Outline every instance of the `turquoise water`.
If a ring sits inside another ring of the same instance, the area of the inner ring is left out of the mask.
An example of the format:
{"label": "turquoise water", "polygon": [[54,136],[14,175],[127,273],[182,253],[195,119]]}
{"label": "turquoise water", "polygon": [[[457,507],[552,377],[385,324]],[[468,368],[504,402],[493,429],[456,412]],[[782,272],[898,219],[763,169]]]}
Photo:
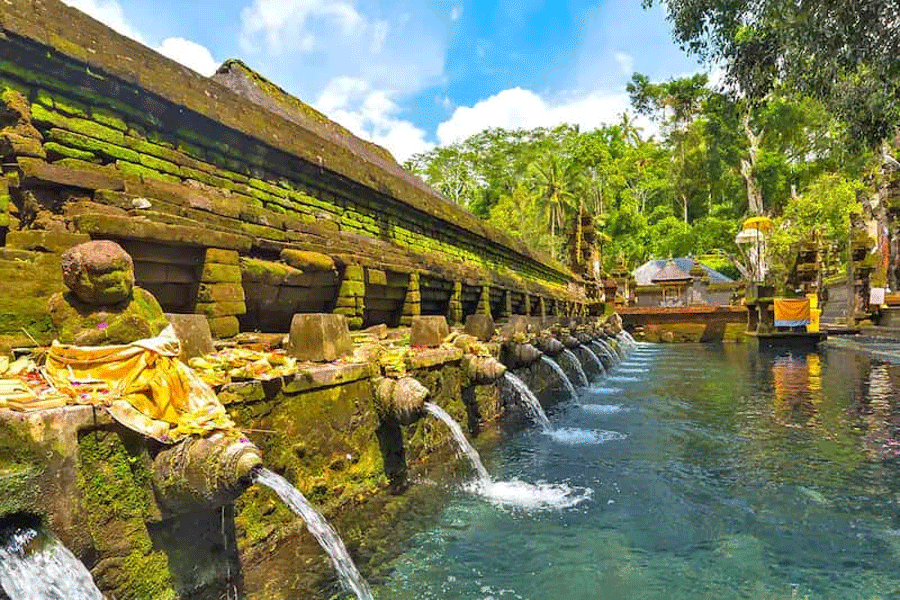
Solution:
{"label": "turquoise water", "polygon": [[900,387],[900,367],[883,365],[846,353],[787,355],[761,354],[739,345],[642,346],[604,379],[598,379],[575,400],[564,399],[549,411],[553,427],[573,434],[554,438],[533,427],[507,432],[503,444],[481,456],[495,480],[513,480],[578,491],[577,501],[535,507],[513,496],[493,503],[461,481],[439,519],[415,537],[409,550],[395,559],[373,587],[378,598],[403,600],[584,599],[875,599],[900,598],[900,460],[900,410],[895,391]]}

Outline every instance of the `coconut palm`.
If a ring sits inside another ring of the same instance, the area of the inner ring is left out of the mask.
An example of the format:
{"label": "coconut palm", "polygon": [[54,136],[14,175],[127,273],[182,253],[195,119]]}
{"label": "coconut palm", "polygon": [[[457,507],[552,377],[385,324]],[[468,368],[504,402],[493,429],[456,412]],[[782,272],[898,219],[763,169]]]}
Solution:
{"label": "coconut palm", "polygon": [[554,253],[558,252],[555,239],[557,228],[562,227],[565,221],[567,213],[576,207],[584,187],[584,178],[580,170],[574,162],[566,156],[555,153],[548,153],[529,165],[527,177],[531,188],[542,204],[550,225],[551,243]]}

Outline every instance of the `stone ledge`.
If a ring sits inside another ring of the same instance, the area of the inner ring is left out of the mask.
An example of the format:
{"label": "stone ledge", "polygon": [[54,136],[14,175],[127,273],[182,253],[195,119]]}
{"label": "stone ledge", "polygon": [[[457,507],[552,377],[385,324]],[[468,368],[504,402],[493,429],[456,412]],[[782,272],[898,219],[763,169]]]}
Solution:
{"label": "stone ledge", "polygon": [[346,384],[376,376],[369,363],[348,363],[345,364],[309,365],[300,367],[297,374],[283,377],[234,382],[216,388],[218,396],[224,405],[261,401],[274,398],[279,392],[291,395]]}
{"label": "stone ledge", "polygon": [[74,219],[78,231],[95,235],[110,236],[128,239],[149,240],[161,243],[167,243],[198,247],[209,247],[248,251],[252,245],[252,238],[241,235],[182,225],[167,225],[136,218],[107,215],[79,215]]}
{"label": "stone ledge", "polygon": [[407,366],[410,370],[431,368],[445,364],[459,362],[463,356],[463,351],[457,348],[442,348],[426,349],[420,350],[406,359]]}

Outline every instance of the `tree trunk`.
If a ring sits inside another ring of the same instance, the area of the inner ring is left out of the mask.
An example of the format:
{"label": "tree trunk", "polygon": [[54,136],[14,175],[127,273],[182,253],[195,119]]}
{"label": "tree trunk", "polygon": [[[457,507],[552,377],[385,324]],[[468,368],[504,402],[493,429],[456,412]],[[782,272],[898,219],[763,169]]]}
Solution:
{"label": "tree trunk", "polygon": [[750,118],[749,111],[746,111],[743,116],[743,126],[748,142],[748,150],[749,160],[741,158],[740,170],[746,184],[748,200],[748,209],[751,215],[760,216],[764,214],[763,201],[761,191],[755,176],[755,172],[760,144],[762,143],[763,132],[756,134],[751,130],[749,119]]}

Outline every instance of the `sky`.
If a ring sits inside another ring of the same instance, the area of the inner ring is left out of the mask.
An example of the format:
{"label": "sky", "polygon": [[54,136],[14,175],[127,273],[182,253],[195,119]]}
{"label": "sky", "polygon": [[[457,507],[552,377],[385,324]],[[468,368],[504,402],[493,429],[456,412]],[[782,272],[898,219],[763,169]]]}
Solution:
{"label": "sky", "polygon": [[625,86],[635,71],[659,80],[695,73],[702,67],[674,44],[661,5],[645,11],[637,0],[286,0],[62,0],[121,32],[204,75],[211,75],[225,59],[236,58],[360,136],[388,148],[401,163],[413,154],[462,140],[488,127],[525,128],[572,123],[586,129],[617,122],[629,105]]}

